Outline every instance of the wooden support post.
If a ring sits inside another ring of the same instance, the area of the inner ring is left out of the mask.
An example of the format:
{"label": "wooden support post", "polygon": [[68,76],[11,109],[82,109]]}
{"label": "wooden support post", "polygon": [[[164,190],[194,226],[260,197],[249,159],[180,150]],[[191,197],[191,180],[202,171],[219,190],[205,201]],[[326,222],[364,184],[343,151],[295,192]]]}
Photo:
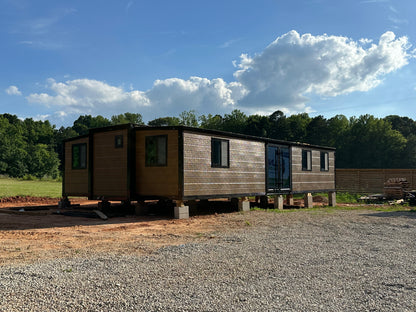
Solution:
{"label": "wooden support post", "polygon": [[250,203],[247,199],[246,197],[241,197],[238,201],[238,210],[241,211],[250,211]]}
{"label": "wooden support post", "polygon": [[306,193],[304,197],[304,207],[307,208],[313,208],[313,198],[311,193]]}
{"label": "wooden support post", "polygon": [[336,192],[334,191],[332,191],[328,193],[329,205],[329,206],[334,207],[336,206]]}
{"label": "wooden support post", "polygon": [[287,205],[292,206],[294,206],[294,198],[293,194],[287,194],[286,199]]}
{"label": "wooden support post", "polygon": [[274,208],[276,209],[283,210],[284,205],[283,196],[281,195],[275,195],[274,198]]}
{"label": "wooden support post", "polygon": [[184,203],[182,200],[178,200],[177,202],[176,200],[176,205],[174,208],[174,218],[177,219],[188,219],[189,217],[189,207],[184,205]]}

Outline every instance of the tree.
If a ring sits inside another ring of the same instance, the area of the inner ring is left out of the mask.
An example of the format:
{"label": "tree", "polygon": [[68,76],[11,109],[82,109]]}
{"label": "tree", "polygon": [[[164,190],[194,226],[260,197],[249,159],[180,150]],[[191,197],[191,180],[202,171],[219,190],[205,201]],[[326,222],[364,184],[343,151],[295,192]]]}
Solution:
{"label": "tree", "polygon": [[320,145],[324,145],[328,144],[328,124],[326,119],[321,115],[320,115],[311,119],[309,123],[307,124],[306,129],[305,141],[308,143],[313,144]]}
{"label": "tree", "polygon": [[256,115],[252,115],[247,118],[245,125],[244,133],[250,135],[262,137],[267,137],[270,130],[270,126],[269,119],[267,116]]}
{"label": "tree", "polygon": [[396,130],[400,132],[403,136],[407,138],[411,135],[416,135],[416,122],[411,119],[407,117],[402,117],[395,115],[390,115],[383,118],[391,124],[393,130]]}
{"label": "tree", "polygon": [[291,133],[289,121],[282,111],[278,110],[273,113],[269,116],[269,121],[270,127],[269,134],[270,138],[282,140],[289,140],[291,137]]}
{"label": "tree", "polygon": [[290,135],[289,140],[293,141],[304,142],[306,137],[307,131],[307,127],[311,120],[307,113],[302,113],[300,114],[292,115],[286,119],[288,119],[288,120],[291,132]]}
{"label": "tree", "polygon": [[149,121],[148,124],[150,126],[178,126],[180,123],[180,119],[176,117],[162,117]]}
{"label": "tree", "polygon": [[27,172],[27,143],[26,143],[23,135],[24,133],[23,122],[19,120],[16,116],[5,114],[6,116],[0,114],[0,174],[7,175],[13,177],[23,177]]}
{"label": "tree", "polygon": [[179,116],[180,121],[179,124],[185,126],[193,127],[197,127],[199,126],[197,117],[194,110],[190,110],[188,111],[183,111]]}
{"label": "tree", "polygon": [[357,118],[350,118],[350,128],[345,139],[346,143],[342,150],[337,152],[338,163],[338,167],[343,168],[400,168],[403,151],[406,145],[406,140],[400,132],[393,130],[390,123],[382,119],[376,118],[370,115],[364,115]]}
{"label": "tree", "polygon": [[223,120],[223,130],[226,131],[237,133],[244,133],[244,131],[247,119],[248,118],[244,113],[237,109],[235,109],[229,114],[225,114]]}
{"label": "tree", "polygon": [[208,114],[207,116],[203,115],[199,117],[200,123],[200,127],[204,129],[219,130],[223,130],[223,125],[224,121],[222,116],[217,114],[217,115]]}
{"label": "tree", "polygon": [[125,112],[127,113],[112,116],[111,119],[111,125],[127,124],[129,123],[139,125],[144,125],[143,118],[142,120],[142,115],[137,113],[131,113]]}
{"label": "tree", "polygon": [[75,122],[74,120],[73,126],[72,128],[80,135],[82,135],[87,134],[89,129],[93,128],[97,128],[101,127],[110,126],[111,124],[110,120],[100,115],[93,117],[90,115],[84,115],[79,117]]}

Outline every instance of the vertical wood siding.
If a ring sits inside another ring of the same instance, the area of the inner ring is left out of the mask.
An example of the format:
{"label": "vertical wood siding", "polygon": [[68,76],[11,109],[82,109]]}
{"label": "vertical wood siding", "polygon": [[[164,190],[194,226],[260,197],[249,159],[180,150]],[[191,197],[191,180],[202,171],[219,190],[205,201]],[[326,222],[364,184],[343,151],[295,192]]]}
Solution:
{"label": "vertical wood siding", "polygon": [[[204,196],[223,195],[265,193],[265,143],[218,136],[213,136],[206,134],[187,132],[184,132],[184,196]],[[229,140],[229,160],[230,164],[229,168],[215,168],[211,167],[211,138],[216,138]]]}
{"label": "vertical wood siding", "polygon": [[390,178],[406,178],[410,185],[410,189],[416,189],[416,169],[336,169],[336,187],[338,191],[343,191],[355,193],[383,193],[384,189],[384,183]]}
{"label": "vertical wood siding", "polygon": [[[136,193],[140,196],[160,196],[172,198],[178,198],[179,194],[178,163],[178,130],[136,130]],[[167,166],[161,166],[145,167],[145,136],[156,136],[159,135],[168,135],[167,146]]]}
{"label": "vertical wood siding", "polygon": [[[88,148],[88,138],[82,138],[75,140],[65,142],[65,161],[64,168],[65,166],[64,179],[64,191],[65,195],[72,196],[88,196],[88,161],[89,157]],[[87,143],[87,168],[83,169],[72,169],[72,145],[77,144],[82,144]]]}
{"label": "vertical wood siding", "polygon": [[[335,189],[335,155],[334,151],[321,150],[324,152],[328,152],[329,164],[329,171],[321,171],[320,166],[320,150],[310,148],[293,146],[291,149],[292,161],[292,191],[295,192],[329,190]],[[312,171],[302,171],[302,149],[312,150]]]}
{"label": "vertical wood siding", "polygon": [[[93,133],[94,154],[93,165],[93,193],[94,197],[128,197],[127,169],[127,156],[128,134],[127,128],[123,130],[118,130]],[[122,134],[123,138],[123,148],[115,148],[115,137]]]}

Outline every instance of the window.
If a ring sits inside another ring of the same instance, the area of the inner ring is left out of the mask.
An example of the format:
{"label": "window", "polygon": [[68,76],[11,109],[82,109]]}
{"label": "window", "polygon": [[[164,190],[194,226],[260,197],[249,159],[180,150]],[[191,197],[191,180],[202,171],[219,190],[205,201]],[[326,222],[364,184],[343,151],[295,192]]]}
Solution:
{"label": "window", "polygon": [[321,171],[329,171],[329,160],[328,153],[326,152],[321,152],[320,155],[320,163]]}
{"label": "window", "polygon": [[302,150],[302,170],[307,171],[311,171],[312,169],[312,154],[311,150]]}
{"label": "window", "polygon": [[115,148],[123,148],[123,135],[116,135],[115,138]]}
{"label": "window", "polygon": [[229,166],[229,141],[227,140],[218,139],[212,138],[211,143],[211,166],[214,167],[228,168]]}
{"label": "window", "polygon": [[88,144],[85,143],[81,144],[76,144],[72,145],[72,169],[86,169],[87,167],[87,145]]}
{"label": "window", "polygon": [[147,167],[152,166],[167,166],[167,135],[162,135],[158,136],[147,136],[145,139],[145,164]]}

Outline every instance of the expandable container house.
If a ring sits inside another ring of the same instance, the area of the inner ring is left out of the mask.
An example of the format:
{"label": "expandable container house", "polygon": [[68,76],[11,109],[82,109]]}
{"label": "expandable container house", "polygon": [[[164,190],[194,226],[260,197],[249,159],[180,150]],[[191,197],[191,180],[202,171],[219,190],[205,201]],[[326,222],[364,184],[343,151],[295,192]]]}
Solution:
{"label": "expandable container house", "polygon": [[90,199],[129,201],[164,198],[179,201],[199,199],[303,193],[328,192],[335,192],[335,149],[331,148],[216,131],[181,126],[153,127],[137,126],[129,124],[117,126],[93,129],[86,135],[66,140],[64,146],[64,171],[63,196],[86,196]]}

